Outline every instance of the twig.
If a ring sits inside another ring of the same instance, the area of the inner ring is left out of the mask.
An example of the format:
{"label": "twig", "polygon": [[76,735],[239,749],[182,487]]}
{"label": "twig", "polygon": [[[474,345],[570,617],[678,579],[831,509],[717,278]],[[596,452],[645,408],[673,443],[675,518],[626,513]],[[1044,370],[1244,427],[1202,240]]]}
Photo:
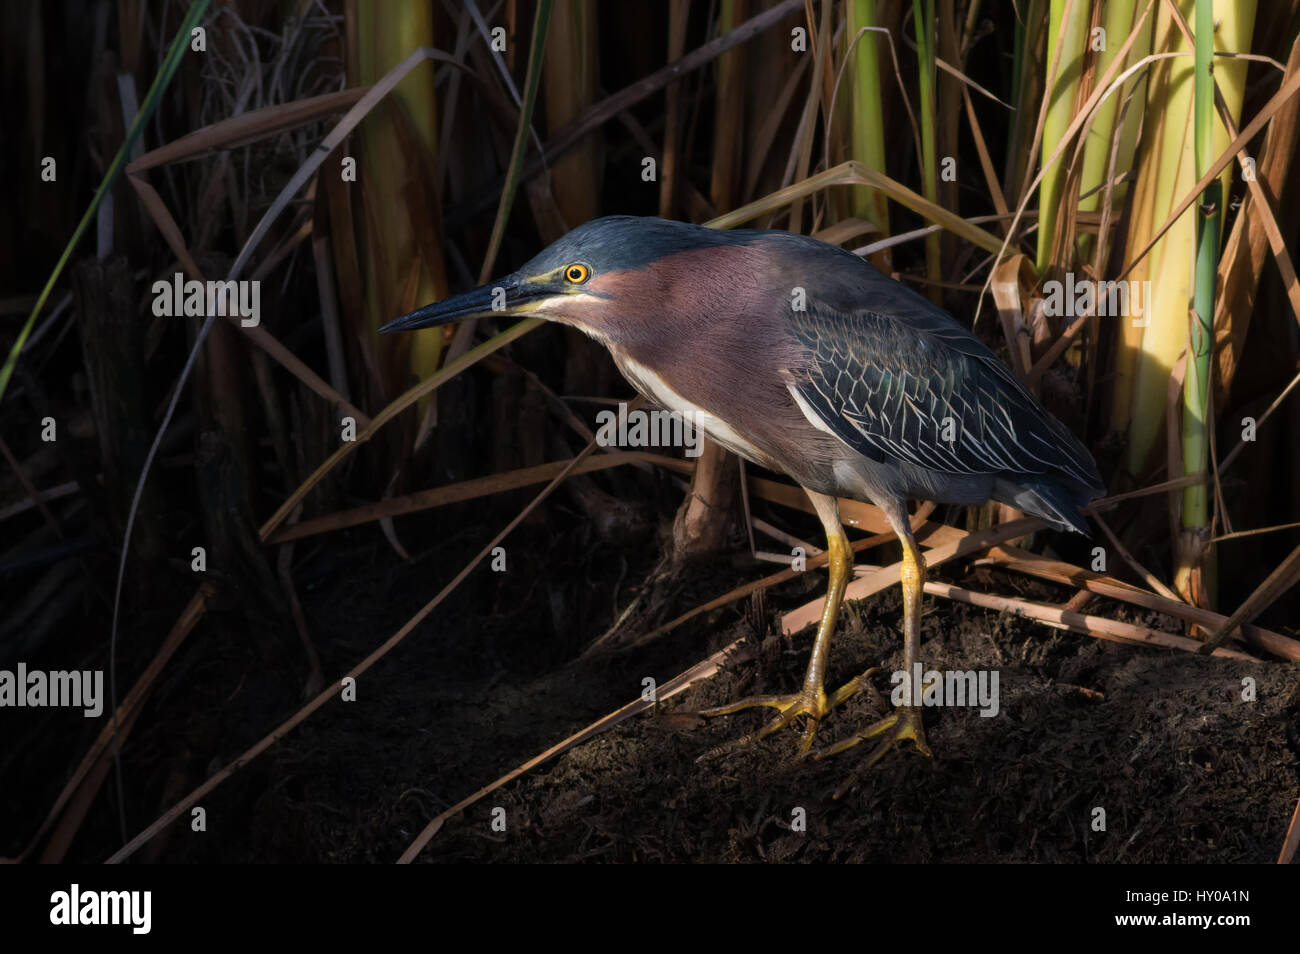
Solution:
{"label": "twig", "polygon": [[684,691],[693,685],[716,674],[723,660],[742,640],[737,640],[657,688],[655,703],[639,698],[591,724],[510,771],[444,811],[431,820],[397,860],[399,864],[409,864],[439,831],[445,822],[492,792],[550,759],[596,736],[608,731],[624,721]]}
{"label": "twig", "polygon": [[1202,645],[1201,653],[1208,654],[1223,643],[1236,628],[1251,621],[1300,580],[1300,546],[1297,546],[1251,594],[1222,626]]}
{"label": "twig", "polygon": [[[1075,587],[1081,587],[1102,597],[1126,602],[1193,623],[1207,630],[1214,630],[1224,622],[1226,617],[1198,606],[1171,600],[1121,581],[1014,547],[994,547],[983,560],[977,562]],[[1291,661],[1300,661],[1300,642],[1267,629],[1251,625],[1240,627],[1246,644]]]}
{"label": "twig", "polygon": [[[237,771],[245,766],[330,700],[336,697],[341,680],[325,689],[294,714],[176,804],[109,858],[107,863],[119,863],[129,857],[173,821]],[[343,677],[355,679],[364,673],[393,649],[448,596],[463,582],[478,564],[490,555],[493,549],[562,483],[576,465],[597,446],[592,442],[525,507],[431,600],[412,616],[403,626]]]}
{"label": "twig", "polygon": [[1107,537],[1123,559],[1152,589],[1168,599],[1183,602],[1178,595],[1164,584],[1131,554],[1099,514],[1093,513],[1092,517],[1103,530]]}
{"label": "twig", "polygon": [[1278,859],[1278,864],[1291,864],[1300,846],[1300,801],[1298,801],[1289,825],[1286,837]]}
{"label": "twig", "polygon": [[32,505],[35,506],[60,540],[66,539],[61,525],[50,510],[45,505],[45,499],[41,493],[30,480],[24,469],[12,453],[7,443],[0,437],[0,452],[4,457],[26,492]]}
{"label": "twig", "polygon": [[[1198,654],[1203,645],[1198,640],[1145,627],[1076,612],[1064,607],[978,592],[941,582],[929,581],[924,584],[924,592],[977,606],[1016,614],[1055,628],[1062,628],[1109,641],[1173,648]],[[1257,662],[1251,655],[1233,649],[1217,649],[1214,654],[1222,657]]]}

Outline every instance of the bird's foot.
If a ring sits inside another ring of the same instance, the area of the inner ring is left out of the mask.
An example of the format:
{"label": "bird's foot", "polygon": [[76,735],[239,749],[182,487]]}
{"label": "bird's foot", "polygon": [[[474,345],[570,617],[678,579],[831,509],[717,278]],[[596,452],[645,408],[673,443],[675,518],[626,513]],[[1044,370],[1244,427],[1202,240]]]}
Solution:
{"label": "bird's foot", "polygon": [[825,759],[844,751],[867,739],[880,738],[879,742],[869,755],[866,761],[835,793],[836,800],[841,797],[856,783],[860,774],[875,765],[899,742],[911,740],[920,753],[928,757],[932,754],[925,737],[920,708],[908,706],[899,709],[863,730],[814,754],[814,759]]}
{"label": "bird's foot", "polygon": [[699,714],[708,717],[715,717],[735,713],[749,708],[766,707],[778,709],[779,715],[758,730],[712,749],[698,758],[696,762],[713,760],[727,754],[735,749],[763,738],[790,724],[801,715],[808,716],[799,748],[800,755],[809,752],[818,723],[830,710],[829,702],[824,691],[811,692],[804,689],[798,693],[782,695],[764,695],[748,697],[727,705],[701,710]]}
{"label": "bird's foot", "polygon": [[790,724],[801,715],[808,716],[798,750],[801,756],[809,752],[820,720],[860,690],[862,681],[874,670],[870,670],[842,687],[829,697],[819,686],[816,691],[806,688],[797,693],[781,695],[761,695],[748,697],[727,705],[701,710],[698,714],[708,717],[717,717],[756,707],[776,708],[780,714],[757,731],[712,749],[698,758],[697,762],[713,760],[727,754],[737,748],[763,738]]}

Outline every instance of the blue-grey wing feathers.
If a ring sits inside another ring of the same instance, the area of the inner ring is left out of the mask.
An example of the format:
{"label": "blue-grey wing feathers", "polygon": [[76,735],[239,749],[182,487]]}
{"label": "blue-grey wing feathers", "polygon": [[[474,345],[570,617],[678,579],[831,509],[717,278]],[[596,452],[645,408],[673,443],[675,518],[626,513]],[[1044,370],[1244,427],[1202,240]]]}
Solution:
{"label": "blue-grey wing feathers", "polygon": [[798,394],[832,432],[859,453],[872,460],[924,469],[931,483],[983,474],[993,478],[993,496],[1071,529],[1087,530],[1077,509],[1102,493],[1102,482],[1088,450],[1022,386],[1007,367],[977,339],[929,301],[884,276],[874,272],[866,294],[857,294],[853,303],[820,301],[810,292],[805,310],[791,309],[789,328],[808,354],[807,364],[795,374]]}

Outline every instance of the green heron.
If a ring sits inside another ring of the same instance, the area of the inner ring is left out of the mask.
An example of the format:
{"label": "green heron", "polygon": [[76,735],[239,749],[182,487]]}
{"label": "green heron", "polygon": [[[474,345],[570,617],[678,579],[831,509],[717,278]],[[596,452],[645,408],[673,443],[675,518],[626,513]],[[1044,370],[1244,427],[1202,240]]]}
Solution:
{"label": "green heron", "polygon": [[[386,325],[382,332],[415,329],[492,315],[532,315],[574,326],[603,344],[634,389],[659,406],[688,416],[716,442],[758,465],[786,474],[804,488],[827,534],[830,584],[801,691],[749,698],[703,713],[714,717],[761,705],[779,710],[775,718],[738,742],[760,739],[806,715],[799,752],[808,753],[819,721],[860,689],[863,675],[828,696],[823,686],[829,646],[854,558],[839,517],[837,496],[869,501],[881,509],[902,543],[904,673],[917,662],[925,565],[908,520],[907,501],[915,498],[956,505],[1000,501],[1060,528],[1087,534],[1080,509],[1102,493],[1102,481],[1087,449],[1029,393],[989,349],[942,309],[845,250],[806,236],[771,230],[720,230],[656,218],[611,216],[575,228],[503,280],[424,307]],[[879,738],[869,766],[904,739],[929,755],[918,708],[902,705],[887,717],[818,755],[837,752],[866,739]]]}

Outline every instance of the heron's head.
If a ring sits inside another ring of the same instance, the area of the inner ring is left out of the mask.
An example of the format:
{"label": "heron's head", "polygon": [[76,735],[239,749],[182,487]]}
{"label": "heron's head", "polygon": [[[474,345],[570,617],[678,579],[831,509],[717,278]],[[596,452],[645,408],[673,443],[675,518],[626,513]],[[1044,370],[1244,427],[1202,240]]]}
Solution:
{"label": "heron's head", "polygon": [[535,316],[573,325],[608,343],[617,344],[633,318],[660,310],[689,306],[694,295],[702,301],[719,293],[719,276],[727,270],[709,266],[728,256],[725,250],[745,247],[754,233],[727,232],[696,225],[649,217],[611,216],[588,222],[563,236],[514,273],[495,282],[425,306],[382,327],[381,332],[421,329],[473,318],[497,316]]}

